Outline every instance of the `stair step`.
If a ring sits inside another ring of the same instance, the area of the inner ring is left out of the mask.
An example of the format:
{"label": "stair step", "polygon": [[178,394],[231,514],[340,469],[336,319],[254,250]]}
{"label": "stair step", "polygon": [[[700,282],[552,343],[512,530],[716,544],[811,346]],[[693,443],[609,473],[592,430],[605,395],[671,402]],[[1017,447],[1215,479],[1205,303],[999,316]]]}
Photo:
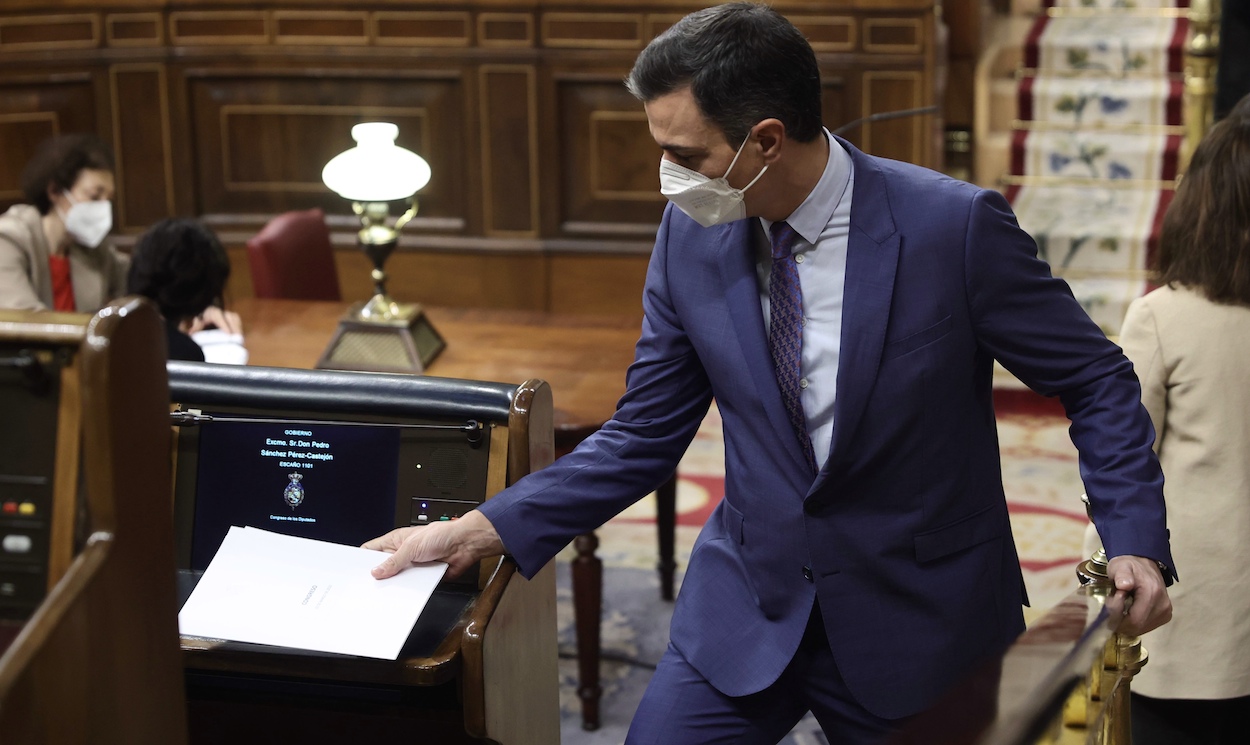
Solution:
{"label": "stair step", "polygon": [[1180,80],[1165,78],[1125,78],[1113,79],[1029,76],[1021,79],[1017,88],[1018,95],[1016,108],[1019,119],[1060,125],[1099,128],[1182,125],[1183,84]]}
{"label": "stair step", "polygon": [[1088,10],[1089,9],[1109,12],[1160,9],[1185,8],[1189,7],[1189,0],[1042,0],[1043,7],[1048,8]]}
{"label": "stair step", "polygon": [[1162,217],[1173,195],[1171,190],[1065,186],[1024,186],[1010,188],[1007,192],[1020,225],[1038,244],[1039,256],[1050,263],[1053,273],[1067,281],[1077,299],[1104,331],[1112,335],[1117,333],[1129,303],[1148,289],[1149,274],[1147,270],[1153,259]]}
{"label": "stair step", "polygon": [[1188,23],[1186,18],[1131,16],[1115,14],[1105,14],[1074,17],[1058,17],[1038,16],[1025,42],[1025,66],[1049,72],[1068,73],[1094,73],[1115,76],[1130,74],[1168,75],[1182,72],[1184,44]]}
{"label": "stair step", "polygon": [[1171,181],[1176,179],[1181,136],[1170,134],[1149,134],[1091,130],[1071,131],[1017,130],[1012,138],[1010,175],[1039,177],[1149,181]]}

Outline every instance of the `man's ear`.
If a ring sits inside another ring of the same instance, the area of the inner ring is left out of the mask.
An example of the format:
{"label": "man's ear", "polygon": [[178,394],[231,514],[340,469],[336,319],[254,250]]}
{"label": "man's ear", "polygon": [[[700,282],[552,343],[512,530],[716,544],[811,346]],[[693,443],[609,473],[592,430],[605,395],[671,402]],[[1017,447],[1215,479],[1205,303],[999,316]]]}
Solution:
{"label": "man's ear", "polygon": [[786,140],[785,125],[779,120],[775,118],[763,119],[752,128],[752,138],[760,143],[763,160],[766,165],[773,163],[780,155]]}

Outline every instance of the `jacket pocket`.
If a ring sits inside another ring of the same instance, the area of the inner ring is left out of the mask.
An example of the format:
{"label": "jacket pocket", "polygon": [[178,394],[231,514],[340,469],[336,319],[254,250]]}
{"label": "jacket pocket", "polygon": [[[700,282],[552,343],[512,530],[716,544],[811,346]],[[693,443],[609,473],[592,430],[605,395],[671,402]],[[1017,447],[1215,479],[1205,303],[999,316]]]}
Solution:
{"label": "jacket pocket", "polygon": [[1005,522],[996,506],[992,505],[969,516],[940,528],[920,533],[914,536],[914,544],[917,562],[923,563],[944,557],[1001,536]]}
{"label": "jacket pocket", "polygon": [[922,330],[886,344],[883,354],[883,359],[887,360],[904,355],[930,343],[937,341],[949,333],[952,327],[952,316],[948,315],[936,323]]}

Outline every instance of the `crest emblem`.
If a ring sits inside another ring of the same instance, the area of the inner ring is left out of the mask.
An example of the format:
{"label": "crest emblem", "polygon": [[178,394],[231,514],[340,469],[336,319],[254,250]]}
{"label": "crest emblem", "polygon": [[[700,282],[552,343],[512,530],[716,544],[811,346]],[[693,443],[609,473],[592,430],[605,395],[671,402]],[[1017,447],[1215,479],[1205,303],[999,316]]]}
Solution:
{"label": "crest emblem", "polygon": [[290,481],[284,490],[283,495],[284,501],[293,509],[298,506],[304,501],[305,495],[303,486],[299,483],[302,479],[302,474],[296,473],[292,473],[288,475]]}

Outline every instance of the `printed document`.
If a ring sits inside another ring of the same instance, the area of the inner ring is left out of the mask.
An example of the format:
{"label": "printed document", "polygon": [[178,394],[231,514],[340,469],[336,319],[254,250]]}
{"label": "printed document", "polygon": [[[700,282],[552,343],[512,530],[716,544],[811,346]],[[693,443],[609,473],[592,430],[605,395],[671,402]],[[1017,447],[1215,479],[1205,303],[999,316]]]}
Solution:
{"label": "printed document", "polygon": [[412,628],[446,570],[444,562],[414,566],[387,580],[374,580],[369,571],[388,555],[384,552],[284,535],[253,528],[232,527],[178,616],[181,635],[264,644],[396,660]]}

